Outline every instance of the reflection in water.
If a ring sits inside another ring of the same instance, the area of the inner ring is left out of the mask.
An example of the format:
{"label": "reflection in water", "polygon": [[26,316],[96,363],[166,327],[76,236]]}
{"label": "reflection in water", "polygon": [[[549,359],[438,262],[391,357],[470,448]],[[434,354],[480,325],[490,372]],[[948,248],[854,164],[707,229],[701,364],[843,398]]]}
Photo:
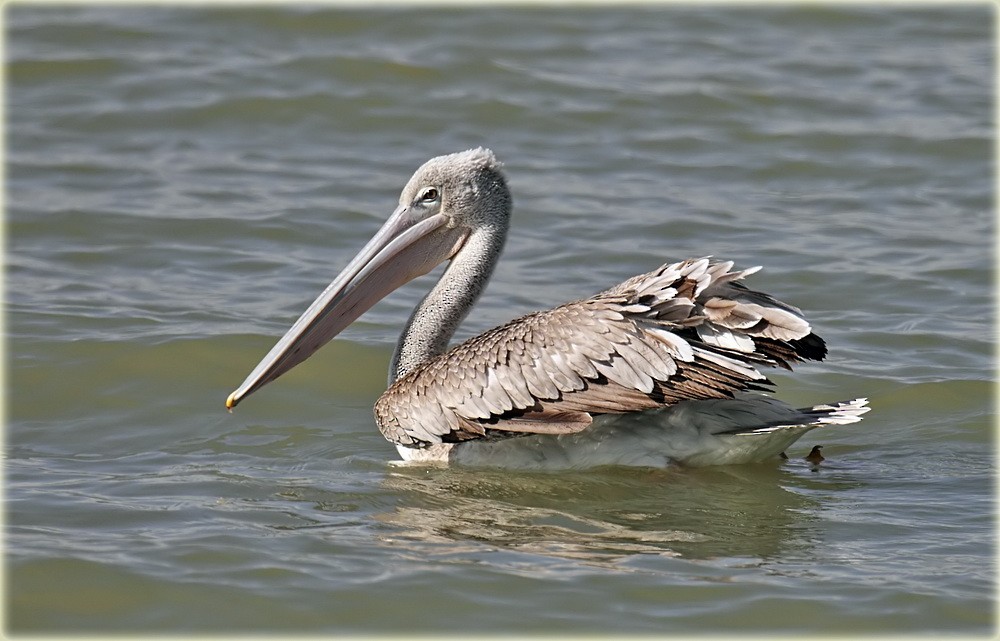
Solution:
{"label": "reflection in water", "polygon": [[381,540],[388,545],[419,542],[432,545],[413,548],[423,555],[435,553],[436,544],[445,544],[439,553],[446,556],[485,545],[496,551],[514,551],[625,569],[622,564],[637,554],[696,559],[727,557],[766,559],[809,545],[811,514],[821,506],[806,490],[811,483],[822,482],[829,490],[829,481],[808,478],[808,466],[793,461],[782,465],[737,466],[713,468],[659,470],[608,468],[587,473],[525,474],[455,468],[396,468],[385,478],[384,487],[402,498],[399,507],[375,517],[393,530]]}

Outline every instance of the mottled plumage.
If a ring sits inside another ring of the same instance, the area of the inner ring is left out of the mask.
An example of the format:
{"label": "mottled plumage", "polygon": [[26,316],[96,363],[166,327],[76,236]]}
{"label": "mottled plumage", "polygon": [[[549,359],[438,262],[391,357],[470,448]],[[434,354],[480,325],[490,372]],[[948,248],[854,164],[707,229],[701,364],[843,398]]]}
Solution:
{"label": "mottled plumage", "polygon": [[511,432],[566,433],[579,431],[591,425],[593,414],[621,413],[653,409],[685,400],[731,397],[734,392],[757,389],[769,383],[754,365],[786,365],[800,359],[821,359],[827,350],[796,309],[734,283],[755,270],[731,271],[732,263],[701,258],[668,265],[636,277],[591,298],[528,315],[484,333],[428,361],[395,382],[375,404],[376,421],[387,439],[408,446],[460,441]]}

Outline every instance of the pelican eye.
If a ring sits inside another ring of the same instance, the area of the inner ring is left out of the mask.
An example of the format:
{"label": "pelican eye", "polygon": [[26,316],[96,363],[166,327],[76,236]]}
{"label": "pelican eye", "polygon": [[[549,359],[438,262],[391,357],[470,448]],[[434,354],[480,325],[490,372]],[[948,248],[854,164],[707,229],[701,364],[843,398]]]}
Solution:
{"label": "pelican eye", "polygon": [[421,201],[427,203],[436,201],[439,199],[440,193],[438,189],[434,187],[429,187],[424,189],[421,193],[419,197]]}

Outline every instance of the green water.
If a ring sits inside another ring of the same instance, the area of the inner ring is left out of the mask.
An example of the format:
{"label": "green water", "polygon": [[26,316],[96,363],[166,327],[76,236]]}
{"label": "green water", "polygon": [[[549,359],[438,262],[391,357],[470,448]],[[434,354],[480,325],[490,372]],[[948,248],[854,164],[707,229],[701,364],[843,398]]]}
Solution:
{"label": "green water", "polygon": [[[854,6],[403,9],[360,10],[318,5],[297,7],[39,6],[6,4],[6,279],[5,615],[8,633],[677,633],[989,633],[994,630],[994,131],[995,17],[989,4],[942,7]],[[482,144],[492,147],[505,163],[516,204],[511,236],[493,282],[459,334],[461,339],[526,312],[591,294],[669,260],[709,254],[764,268],[753,283],[802,308],[831,348],[827,361],[774,375],[781,398],[802,405],[868,395],[874,410],[859,424],[810,433],[781,464],[689,470],[606,469],[559,474],[397,467],[371,416],[399,329],[430,280],[423,279],[391,296],[316,356],[227,415],[222,403],[276,339],[380,225],[412,170],[429,157]],[[820,443],[828,460],[816,471],[800,457]]]}

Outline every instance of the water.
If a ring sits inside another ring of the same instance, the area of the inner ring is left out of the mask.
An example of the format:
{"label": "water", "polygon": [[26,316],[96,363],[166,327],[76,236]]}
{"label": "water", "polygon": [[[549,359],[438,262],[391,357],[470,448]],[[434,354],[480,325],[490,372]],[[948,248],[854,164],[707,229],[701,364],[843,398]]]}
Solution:
{"label": "water", "polygon": [[[8,632],[603,633],[991,633],[994,629],[994,557],[993,10],[986,5],[945,8],[888,6],[385,9],[302,7],[31,6],[7,4],[7,249],[6,622]],[[874,409],[861,424],[809,434],[782,464],[689,470],[605,469],[560,474],[391,467],[396,452],[378,433],[370,415],[400,326],[429,281],[425,278],[385,300],[322,352],[227,415],[223,401],[288,325],[380,225],[412,170],[432,155],[487,144],[506,162],[516,208],[511,237],[494,281],[460,333],[462,338],[534,309],[585,296],[668,260],[710,254],[765,268],[753,283],[803,308],[832,348],[828,361],[775,375],[782,398],[801,405],[868,395]],[[829,460],[815,472],[800,458],[819,442]]]}

